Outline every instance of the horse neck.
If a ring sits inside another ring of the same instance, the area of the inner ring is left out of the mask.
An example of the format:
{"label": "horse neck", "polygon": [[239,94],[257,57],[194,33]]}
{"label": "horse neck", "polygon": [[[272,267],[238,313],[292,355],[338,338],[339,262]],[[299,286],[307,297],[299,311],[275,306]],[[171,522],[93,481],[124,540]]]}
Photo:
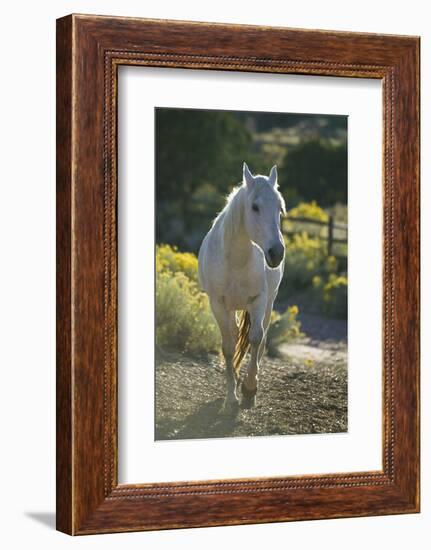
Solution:
{"label": "horse neck", "polygon": [[224,256],[232,267],[246,265],[252,253],[252,243],[246,231],[244,222],[243,207],[244,192],[241,188],[232,199],[225,213],[223,227],[223,240]]}

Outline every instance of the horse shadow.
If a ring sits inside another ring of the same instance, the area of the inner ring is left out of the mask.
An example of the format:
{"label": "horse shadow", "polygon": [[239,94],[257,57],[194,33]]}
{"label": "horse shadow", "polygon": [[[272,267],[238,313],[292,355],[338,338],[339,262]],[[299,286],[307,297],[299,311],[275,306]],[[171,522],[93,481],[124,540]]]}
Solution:
{"label": "horse shadow", "polygon": [[234,431],[237,425],[237,418],[239,411],[239,407],[227,413],[223,409],[224,398],[217,398],[217,399],[204,403],[195,411],[182,420],[181,425],[175,431],[175,433],[162,439],[202,439],[224,437],[231,435]]}

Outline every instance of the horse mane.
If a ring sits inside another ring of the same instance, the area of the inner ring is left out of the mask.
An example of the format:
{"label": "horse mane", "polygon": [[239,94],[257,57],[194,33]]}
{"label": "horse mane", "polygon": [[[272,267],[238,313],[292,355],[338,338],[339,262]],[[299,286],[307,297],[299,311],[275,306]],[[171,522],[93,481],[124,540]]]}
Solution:
{"label": "horse mane", "polygon": [[241,185],[236,186],[227,197],[225,206],[224,207],[214,220],[212,226],[219,225],[221,227],[224,239],[229,241],[239,230],[243,218],[243,214],[242,210],[243,206],[243,197],[245,190],[244,186],[240,184]]}
{"label": "horse mane", "polygon": [[[229,242],[239,231],[243,218],[243,200],[246,189],[244,184],[240,184],[235,187],[227,197],[225,206],[213,221],[212,227],[219,225],[222,232],[224,241]],[[283,216],[286,212],[284,199],[278,189],[278,185],[276,185],[272,188],[279,198]],[[257,188],[254,192],[254,195],[258,195],[260,190],[266,182],[266,178],[257,174],[256,178],[263,178],[264,180]]]}

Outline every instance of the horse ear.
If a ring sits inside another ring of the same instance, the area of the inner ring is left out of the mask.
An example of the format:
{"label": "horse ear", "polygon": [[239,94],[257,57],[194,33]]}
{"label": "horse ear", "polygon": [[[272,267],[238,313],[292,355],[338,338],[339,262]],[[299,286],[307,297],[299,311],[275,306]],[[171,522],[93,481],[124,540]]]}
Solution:
{"label": "horse ear", "polygon": [[248,186],[251,188],[253,186],[254,182],[254,178],[249,169],[246,163],[244,161],[243,166],[243,182]]}
{"label": "horse ear", "polygon": [[274,187],[277,183],[278,177],[277,169],[277,166],[275,164],[271,169],[269,177],[269,181]]}

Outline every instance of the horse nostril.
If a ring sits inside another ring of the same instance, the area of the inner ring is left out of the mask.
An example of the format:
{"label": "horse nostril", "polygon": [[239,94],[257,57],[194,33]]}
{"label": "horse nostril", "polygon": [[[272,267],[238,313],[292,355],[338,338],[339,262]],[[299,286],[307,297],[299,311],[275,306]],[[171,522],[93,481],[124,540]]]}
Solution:
{"label": "horse nostril", "polygon": [[270,265],[273,267],[278,266],[282,260],[284,255],[284,248],[281,244],[277,244],[277,245],[270,247],[267,252],[267,256],[269,260]]}

